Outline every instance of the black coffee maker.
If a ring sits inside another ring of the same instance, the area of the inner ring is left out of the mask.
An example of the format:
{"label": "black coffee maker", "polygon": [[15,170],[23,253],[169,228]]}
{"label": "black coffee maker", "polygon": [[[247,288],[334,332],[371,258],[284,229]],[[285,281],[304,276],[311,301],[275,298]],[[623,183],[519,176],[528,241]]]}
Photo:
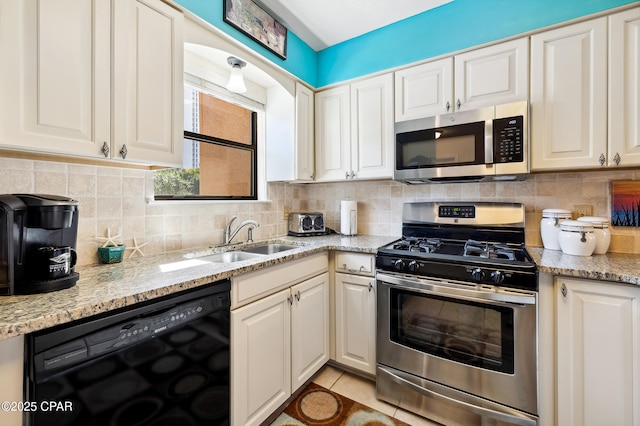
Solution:
{"label": "black coffee maker", "polygon": [[0,194],[0,295],[26,294],[41,293],[72,287],[79,280],[79,274],[75,272],[78,219],[78,203],[72,199],[55,195],[33,194]]}

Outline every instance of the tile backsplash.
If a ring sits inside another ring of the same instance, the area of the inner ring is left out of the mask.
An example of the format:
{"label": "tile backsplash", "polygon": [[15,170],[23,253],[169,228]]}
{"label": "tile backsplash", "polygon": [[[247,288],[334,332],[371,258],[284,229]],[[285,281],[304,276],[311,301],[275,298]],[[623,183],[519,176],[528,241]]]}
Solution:
{"label": "tile backsplash", "polygon": [[[340,200],[358,200],[358,234],[401,235],[401,212],[403,202],[436,200],[519,202],[525,204],[527,213],[526,240],[528,245],[541,246],[539,225],[543,208],[562,208],[573,210],[575,205],[592,205],[594,215],[610,217],[609,193],[611,180],[640,179],[640,171],[626,170],[533,174],[526,181],[515,182],[427,185],[410,186],[391,181],[360,181],[306,184],[272,183],[268,185],[268,202],[149,202],[153,196],[153,172],[135,169],[9,158],[0,158],[0,193],[43,193],[69,196],[79,201],[78,262],[82,264],[97,263],[98,237],[106,236],[107,228],[114,235],[121,235],[117,240],[131,246],[135,237],[139,243],[146,242],[143,253],[151,254],[189,248],[199,248],[221,243],[226,223],[234,214],[239,216],[235,225],[245,219],[256,219],[260,225],[253,233],[255,240],[286,235],[287,224],[283,217],[285,207],[290,211],[320,211],[325,214],[327,227],[340,231]],[[640,229],[614,227],[609,251],[640,253]],[[246,239],[246,233],[242,230],[236,239]]]}

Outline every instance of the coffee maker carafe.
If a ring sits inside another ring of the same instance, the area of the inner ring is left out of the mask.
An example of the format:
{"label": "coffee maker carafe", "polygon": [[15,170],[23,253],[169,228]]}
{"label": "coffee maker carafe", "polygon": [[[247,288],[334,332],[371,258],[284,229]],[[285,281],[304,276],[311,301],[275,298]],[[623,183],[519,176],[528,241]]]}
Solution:
{"label": "coffee maker carafe", "polygon": [[78,217],[78,202],[63,196],[36,194],[0,194],[0,295],[27,294],[48,292],[72,287],[79,280],[79,274],[75,272]]}

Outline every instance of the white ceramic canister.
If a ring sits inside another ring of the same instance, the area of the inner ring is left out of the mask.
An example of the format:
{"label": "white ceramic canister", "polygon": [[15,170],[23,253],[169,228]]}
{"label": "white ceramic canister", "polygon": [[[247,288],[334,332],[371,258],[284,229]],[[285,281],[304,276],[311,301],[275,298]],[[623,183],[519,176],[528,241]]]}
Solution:
{"label": "white ceramic canister", "polygon": [[609,228],[609,220],[605,217],[588,216],[584,216],[577,219],[577,220],[591,223],[594,228],[594,233],[596,237],[596,246],[593,253],[596,254],[605,254],[608,250],[610,244],[611,236]]}
{"label": "white ceramic canister", "polygon": [[558,240],[563,253],[578,256],[591,256],[596,246],[596,238],[592,223],[575,220],[565,220],[560,225],[560,232],[558,236]]}
{"label": "white ceramic canister", "polygon": [[569,210],[561,209],[553,209],[551,208],[542,210],[542,217],[540,225],[540,230],[544,248],[546,249],[561,250],[558,240],[558,236],[560,231],[560,223],[565,220],[571,219],[571,213]]}

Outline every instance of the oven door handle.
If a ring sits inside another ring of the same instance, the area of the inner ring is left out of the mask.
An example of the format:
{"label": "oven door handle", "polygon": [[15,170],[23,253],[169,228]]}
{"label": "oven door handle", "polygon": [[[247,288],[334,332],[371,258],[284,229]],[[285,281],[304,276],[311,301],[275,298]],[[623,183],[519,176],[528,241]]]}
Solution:
{"label": "oven door handle", "polygon": [[[410,387],[415,391],[428,397],[441,400],[458,406],[462,406],[469,411],[479,415],[514,425],[525,426],[537,426],[538,422],[535,418],[528,414],[516,411],[499,405],[490,401],[482,400],[487,407],[479,406],[471,402],[465,401],[458,399],[454,396],[449,396],[445,394],[455,392],[455,391],[444,386],[429,381],[429,385],[438,390],[430,389],[421,386],[400,376],[395,372],[390,371],[378,364],[378,369],[382,370],[388,378],[401,385],[405,385]],[[469,399],[475,398],[465,393],[458,392],[461,398]]]}
{"label": "oven door handle", "polygon": [[491,303],[498,304],[503,303],[523,305],[534,305],[537,303],[535,294],[505,290],[492,291],[473,288],[466,288],[461,285],[454,285],[450,286],[434,281],[416,277],[412,277],[408,279],[389,274],[377,272],[377,279],[381,281],[400,286],[408,290],[424,293],[435,294],[455,298],[480,301],[486,303]]}

